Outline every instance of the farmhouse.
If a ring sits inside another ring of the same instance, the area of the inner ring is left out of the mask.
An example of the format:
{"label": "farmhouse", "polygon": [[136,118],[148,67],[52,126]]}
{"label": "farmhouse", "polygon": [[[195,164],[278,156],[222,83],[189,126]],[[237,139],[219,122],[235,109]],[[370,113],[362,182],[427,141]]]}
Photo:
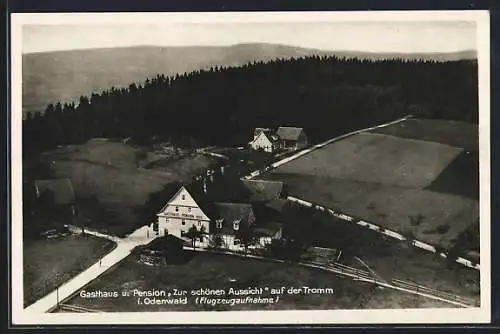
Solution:
{"label": "farmhouse", "polygon": [[277,135],[279,139],[279,144],[280,148],[287,149],[298,149],[307,146],[308,140],[303,128],[291,127],[279,127],[277,131]]}
{"label": "farmhouse", "polygon": [[275,151],[278,147],[278,137],[269,129],[260,128],[256,128],[254,132],[254,139],[250,143],[251,148],[254,150],[262,150],[271,153]]}
{"label": "farmhouse", "polygon": [[307,146],[308,140],[303,128],[281,126],[276,132],[268,128],[255,128],[253,138],[253,140],[249,143],[251,148],[255,150],[263,150],[270,153],[279,149],[288,150],[296,150]]}
{"label": "farmhouse", "polygon": [[181,186],[179,190],[175,193],[157,215],[158,219],[158,226],[157,233],[161,236],[173,235],[186,241],[190,239],[188,231],[194,226],[199,233],[194,244],[198,247],[208,247],[217,243],[219,247],[235,250],[243,250],[244,246],[241,241],[242,233],[247,233],[252,240],[250,248],[264,247],[274,239],[281,238],[282,224],[261,219],[255,215],[254,206],[250,203],[235,203],[209,202],[203,192],[199,192],[188,186]]}

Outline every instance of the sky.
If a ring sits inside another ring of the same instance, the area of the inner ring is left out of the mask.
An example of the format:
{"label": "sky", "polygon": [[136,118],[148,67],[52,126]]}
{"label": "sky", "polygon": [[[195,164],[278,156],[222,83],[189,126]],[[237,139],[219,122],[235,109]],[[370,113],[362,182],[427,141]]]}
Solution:
{"label": "sky", "polygon": [[405,53],[424,52],[451,52],[469,49],[477,50],[476,23],[471,21],[448,21],[426,21],[416,22],[392,21],[372,22],[368,21],[352,22],[234,22],[230,23],[204,22],[137,23],[55,24],[31,24],[22,26],[22,52],[26,53],[65,50],[146,45],[167,46],[210,45],[232,45],[242,43],[273,43],[335,51],[399,52]]}

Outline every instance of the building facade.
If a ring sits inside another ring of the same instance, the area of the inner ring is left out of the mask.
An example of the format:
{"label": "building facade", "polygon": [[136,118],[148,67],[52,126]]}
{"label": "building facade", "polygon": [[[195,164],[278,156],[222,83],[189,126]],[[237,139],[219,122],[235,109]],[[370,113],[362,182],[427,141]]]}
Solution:
{"label": "building facade", "polygon": [[275,151],[277,147],[277,142],[275,138],[273,138],[273,135],[265,131],[261,131],[254,139],[250,144],[251,148],[254,150],[262,150],[266,152],[271,153]]}
{"label": "building facade", "polygon": [[203,229],[206,233],[210,233],[210,219],[203,211],[185,187],[181,187],[177,193],[172,197],[157,215],[158,219],[158,234],[161,236],[166,236],[169,234],[179,237],[184,237],[191,227],[195,226],[199,231]]}
{"label": "building facade", "polygon": [[[160,211],[157,215],[158,228],[157,232],[159,236],[166,236],[171,235],[181,238],[187,242],[191,240],[187,233],[193,226],[201,233],[195,238],[194,246],[200,248],[217,247],[235,251],[243,251],[246,247],[240,240],[242,231],[246,231],[252,235],[252,243],[247,245],[249,249],[266,247],[274,239],[281,239],[281,224],[272,223],[256,226],[256,217],[251,204],[245,203],[214,203],[205,212],[205,208],[200,206],[186,188],[182,186]],[[210,211],[210,217],[205,213]]]}

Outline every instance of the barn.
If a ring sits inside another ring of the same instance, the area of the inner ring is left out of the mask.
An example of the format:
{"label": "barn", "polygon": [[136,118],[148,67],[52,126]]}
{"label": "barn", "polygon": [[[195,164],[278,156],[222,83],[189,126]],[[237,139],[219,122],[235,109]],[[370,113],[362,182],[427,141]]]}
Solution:
{"label": "barn", "polygon": [[285,127],[283,126],[278,128],[277,135],[279,143],[279,147],[283,149],[294,149],[294,150],[302,148],[308,145],[308,140],[303,128],[293,127]]}

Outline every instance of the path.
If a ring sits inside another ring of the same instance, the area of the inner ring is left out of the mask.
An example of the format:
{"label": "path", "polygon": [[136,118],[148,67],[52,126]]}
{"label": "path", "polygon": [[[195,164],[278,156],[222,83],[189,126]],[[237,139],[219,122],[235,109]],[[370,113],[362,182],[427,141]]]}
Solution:
{"label": "path", "polygon": [[[108,239],[117,243],[117,247],[112,251],[103,257],[91,266],[50,293],[24,309],[24,312],[31,313],[44,313],[52,311],[59,303],[68,298],[97,278],[128,256],[135,247],[141,245],[150,243],[156,236],[148,226],[143,226],[125,238],[120,238],[103,234],[95,231],[85,230],[86,233],[99,237]],[[81,232],[81,227],[69,226],[69,230]]]}

